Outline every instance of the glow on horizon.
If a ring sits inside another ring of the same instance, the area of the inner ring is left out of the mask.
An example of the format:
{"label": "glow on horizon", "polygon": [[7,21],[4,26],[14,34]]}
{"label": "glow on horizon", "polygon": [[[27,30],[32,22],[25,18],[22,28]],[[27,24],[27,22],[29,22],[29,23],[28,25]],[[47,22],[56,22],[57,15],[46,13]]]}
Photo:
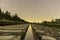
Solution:
{"label": "glow on horizon", "polygon": [[41,22],[46,20],[49,21],[53,19],[60,18],[60,0],[0,0],[0,8],[2,8],[2,10],[7,11],[7,10],[12,13],[10,14],[12,15],[16,13],[18,14],[18,16],[27,21],[32,22]]}

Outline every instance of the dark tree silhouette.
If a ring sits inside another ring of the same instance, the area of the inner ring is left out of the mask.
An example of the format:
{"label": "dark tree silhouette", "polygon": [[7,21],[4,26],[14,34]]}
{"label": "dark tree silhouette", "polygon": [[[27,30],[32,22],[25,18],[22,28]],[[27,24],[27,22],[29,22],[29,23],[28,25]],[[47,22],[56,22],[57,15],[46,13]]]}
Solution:
{"label": "dark tree silhouette", "polygon": [[5,17],[4,10],[1,15],[2,19],[6,18]]}
{"label": "dark tree silhouette", "polygon": [[5,14],[3,10],[3,13],[0,7],[0,20],[3,19],[4,19],[16,22],[22,22],[20,23],[25,22],[26,24],[26,21],[17,16],[19,15],[16,14],[12,16],[11,15],[9,11],[6,11]]}
{"label": "dark tree silhouette", "polygon": [[11,16],[10,13],[11,12],[6,11],[5,14],[5,18],[9,20]]}
{"label": "dark tree silhouette", "polygon": [[0,19],[2,19],[2,15],[1,17],[2,11],[0,7]]}
{"label": "dark tree silhouette", "polygon": [[1,8],[0,10],[0,16],[1,14]]}
{"label": "dark tree silhouette", "polygon": [[13,21],[18,21],[18,19],[20,19],[17,15],[16,13],[15,15],[13,15],[12,19],[13,17]]}

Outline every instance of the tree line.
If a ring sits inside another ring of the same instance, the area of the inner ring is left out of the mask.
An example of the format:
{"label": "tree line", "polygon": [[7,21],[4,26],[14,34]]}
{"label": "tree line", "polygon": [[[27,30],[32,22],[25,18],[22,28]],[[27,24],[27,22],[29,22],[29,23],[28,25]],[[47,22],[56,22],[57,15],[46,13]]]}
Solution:
{"label": "tree line", "polygon": [[17,16],[17,14],[16,14],[12,16],[10,12],[8,11],[5,12],[1,10],[1,7],[0,10],[0,20],[3,19],[9,20],[12,21],[19,21],[26,22],[24,20]]}

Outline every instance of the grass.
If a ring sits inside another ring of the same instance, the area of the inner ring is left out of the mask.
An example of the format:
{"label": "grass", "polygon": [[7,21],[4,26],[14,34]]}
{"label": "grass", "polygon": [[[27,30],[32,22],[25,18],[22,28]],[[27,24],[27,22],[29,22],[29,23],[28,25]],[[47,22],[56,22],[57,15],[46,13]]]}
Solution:
{"label": "grass", "polygon": [[8,20],[4,19],[1,19],[0,22],[15,22],[13,21]]}

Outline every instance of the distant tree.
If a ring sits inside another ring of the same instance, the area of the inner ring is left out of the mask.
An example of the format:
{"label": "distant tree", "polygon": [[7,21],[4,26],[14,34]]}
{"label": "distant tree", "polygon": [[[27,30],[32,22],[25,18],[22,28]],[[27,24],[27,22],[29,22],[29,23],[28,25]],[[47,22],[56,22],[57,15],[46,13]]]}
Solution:
{"label": "distant tree", "polygon": [[18,16],[17,14],[16,14],[12,16],[11,16],[10,12],[6,11],[5,13],[3,10],[3,13],[0,7],[0,20],[3,19],[11,20],[12,21],[17,21],[15,22],[19,21],[17,22],[24,22],[22,23],[26,22],[25,23],[27,22],[19,17]]}
{"label": "distant tree", "polygon": [[3,20],[5,16],[4,11],[3,11],[1,15],[1,16]]}
{"label": "distant tree", "polygon": [[54,23],[54,22],[53,18],[51,22]]}
{"label": "distant tree", "polygon": [[47,21],[43,21],[42,23],[49,23]]}
{"label": "distant tree", "polygon": [[13,17],[13,21],[25,22],[24,20],[17,16],[17,14],[13,15],[12,19]]}
{"label": "distant tree", "polygon": [[56,24],[57,23],[60,23],[60,19],[55,19]]}
{"label": "distant tree", "polygon": [[11,17],[10,12],[6,11],[5,14],[5,18],[9,20],[11,20]]}
{"label": "distant tree", "polygon": [[0,16],[2,12],[1,8],[0,7]]}
{"label": "distant tree", "polygon": [[0,7],[0,20],[2,18],[1,13],[2,15],[2,11]]}
{"label": "distant tree", "polygon": [[17,15],[16,13],[14,16],[13,14],[13,21],[17,21],[18,16]]}

